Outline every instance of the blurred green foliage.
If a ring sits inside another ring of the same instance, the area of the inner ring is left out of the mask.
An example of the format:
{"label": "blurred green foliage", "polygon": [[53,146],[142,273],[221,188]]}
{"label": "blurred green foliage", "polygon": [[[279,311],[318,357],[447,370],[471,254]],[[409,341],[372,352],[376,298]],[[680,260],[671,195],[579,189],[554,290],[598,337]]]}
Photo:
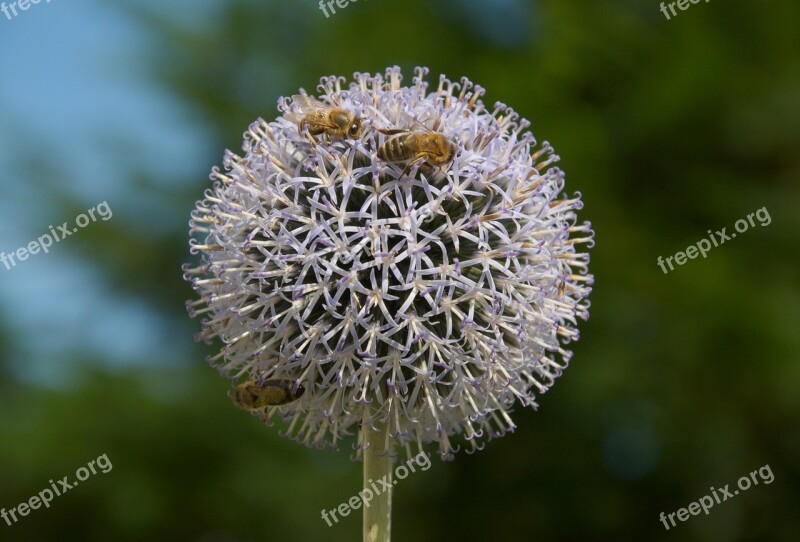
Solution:
{"label": "blurred green foliage", "polygon": [[[516,411],[517,432],[489,444],[485,450],[413,475],[396,488],[393,529],[396,540],[591,540],[788,541],[800,534],[800,392],[800,283],[798,279],[800,204],[800,5],[788,1],[703,3],[666,22],[656,2],[547,0],[529,4],[485,1],[465,11],[466,0],[377,0],[355,3],[326,20],[314,2],[234,0],[221,4],[213,24],[188,23],[129,3],[121,4],[146,32],[152,47],[142,52],[145,75],[175,95],[198,120],[208,139],[208,162],[196,164],[196,176],[179,183],[143,175],[132,159],[121,172],[133,192],[146,195],[169,211],[163,228],[141,226],[138,214],[115,207],[118,218],[75,239],[70,249],[93,255],[109,285],[142,299],[169,324],[175,341],[189,343],[199,324],[187,321],[182,302],[193,296],[178,270],[188,255],[185,223],[224,147],[239,151],[243,129],[258,116],[273,118],[277,98],[303,87],[312,92],[320,75],[383,71],[387,65],[401,64],[409,82],[413,65],[429,65],[432,76],[467,77],[487,88],[486,102],[505,101],[532,121],[536,138],[551,140],[561,157],[569,191],[581,191],[598,239],[591,263],[596,279],[591,320],[582,326],[572,365],[535,411]],[[3,368],[15,345],[0,317],[0,507],[11,508],[105,452],[115,466],[109,474],[97,475],[10,528],[0,522],[0,540],[171,541],[360,540],[360,516],[352,515],[330,529],[319,516],[360,490],[360,464],[350,462],[347,447],[336,453],[302,448],[228,405],[227,384],[200,360],[211,351],[196,347],[194,360],[163,360],[164,368],[107,371],[97,360],[80,359],[75,385],[58,391],[10,381]],[[659,512],[672,512],[765,464],[770,464],[776,481],[756,487],[667,532],[659,521]],[[752,230],[665,276],[655,262],[766,205],[773,223]],[[512,19],[468,15],[500,8],[512,9]],[[63,217],[82,207],[63,198]],[[513,18],[515,34],[500,40]]]}

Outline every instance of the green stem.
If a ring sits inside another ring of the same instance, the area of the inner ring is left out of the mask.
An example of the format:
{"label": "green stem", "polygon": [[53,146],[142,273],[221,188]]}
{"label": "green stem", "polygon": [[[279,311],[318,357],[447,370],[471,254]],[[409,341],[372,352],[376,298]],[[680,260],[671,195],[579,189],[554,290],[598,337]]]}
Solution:
{"label": "green stem", "polygon": [[365,448],[364,453],[364,466],[363,495],[368,492],[373,494],[373,499],[368,506],[364,506],[363,517],[363,542],[390,542],[391,514],[391,488],[381,493],[376,494],[374,488],[382,485],[377,482],[382,477],[392,486],[392,458],[387,452],[386,445],[388,426],[388,422],[378,425],[378,431],[373,431],[368,427],[363,427]]}

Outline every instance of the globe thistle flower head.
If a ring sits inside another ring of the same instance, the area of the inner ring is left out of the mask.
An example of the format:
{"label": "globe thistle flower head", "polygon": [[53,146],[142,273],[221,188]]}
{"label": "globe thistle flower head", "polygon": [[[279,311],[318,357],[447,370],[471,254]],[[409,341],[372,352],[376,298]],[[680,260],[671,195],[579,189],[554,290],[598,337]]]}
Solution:
{"label": "globe thistle flower head", "polygon": [[[589,256],[579,248],[593,244],[590,224],[576,222],[581,196],[564,197],[564,174],[553,164],[559,159],[547,141],[538,146],[525,121],[501,102],[488,109],[481,100],[484,90],[463,78],[459,84],[441,77],[436,88],[429,90],[424,68],[418,68],[410,86],[403,86],[399,67],[377,76],[357,72],[347,88],[340,77],[323,77],[318,88],[321,106],[348,110],[362,123],[357,138],[310,135],[309,126],[298,122],[299,99],[279,99],[280,116],[273,121],[256,120],[244,135],[243,157],[227,152],[221,169],[212,170],[213,185],[191,215],[191,252],[202,254],[200,266],[185,266],[185,275],[200,297],[187,305],[192,315],[203,315],[201,339],[219,338],[223,346],[209,361],[231,380],[288,381],[306,390],[299,399],[276,407],[288,425],[287,434],[308,446],[336,445],[343,435],[357,433],[362,444],[365,430],[388,423],[389,444],[420,448],[434,441],[445,458],[465,445],[470,451],[516,427],[508,413],[516,403],[530,407],[564,370],[571,356],[566,344],[578,338],[576,318],[588,318]],[[381,148],[390,139],[410,135],[437,137],[453,144],[440,165],[424,159],[389,162]]]}

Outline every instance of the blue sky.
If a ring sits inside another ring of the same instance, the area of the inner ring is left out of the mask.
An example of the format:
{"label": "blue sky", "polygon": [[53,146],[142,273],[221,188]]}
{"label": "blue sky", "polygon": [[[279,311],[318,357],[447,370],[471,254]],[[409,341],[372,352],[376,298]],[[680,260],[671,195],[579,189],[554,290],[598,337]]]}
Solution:
{"label": "blue sky", "polygon": [[[148,45],[148,33],[116,6],[96,1],[74,2],[55,0],[34,5],[11,20],[0,14],[0,178],[0,251],[13,252],[46,232],[49,225],[75,220],[53,206],[52,184],[89,208],[107,200],[112,210],[147,208],[148,202],[137,200],[124,179],[114,176],[120,153],[108,151],[115,144],[132,149],[130,158],[146,170],[158,167],[159,179],[186,179],[198,163],[204,163],[205,141],[187,110],[146,78],[143,51]],[[84,351],[114,364],[140,363],[158,353],[180,357],[180,341],[170,340],[149,310],[135,299],[122,297],[103,282],[101,274],[69,248],[70,238],[53,247],[49,255],[37,254],[9,271],[0,265],[0,307],[14,334],[14,361],[22,377],[48,383],[60,382],[70,373],[64,362],[71,352]],[[214,2],[171,1],[168,6],[147,0],[150,4],[175,16],[203,23],[213,17]],[[88,228],[103,228],[105,223],[99,220]]]}

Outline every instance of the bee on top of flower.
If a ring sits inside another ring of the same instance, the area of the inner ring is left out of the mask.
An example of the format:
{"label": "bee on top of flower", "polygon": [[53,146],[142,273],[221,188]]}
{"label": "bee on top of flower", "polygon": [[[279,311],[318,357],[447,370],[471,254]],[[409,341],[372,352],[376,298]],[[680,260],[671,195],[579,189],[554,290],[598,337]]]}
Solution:
{"label": "bee on top of flower", "polygon": [[436,88],[428,88],[426,68],[417,68],[411,86],[403,86],[399,68],[393,66],[382,75],[357,74],[346,89],[340,77],[322,77],[318,97],[281,98],[276,121],[256,120],[244,135],[243,156],[226,153],[222,168],[211,171],[213,185],[191,215],[191,253],[201,254],[201,262],[183,268],[200,298],[188,304],[191,315],[203,315],[201,340],[220,339],[223,348],[208,361],[233,381],[283,381],[305,392],[295,400],[277,406],[291,437],[310,446],[336,445],[344,434],[356,434],[363,445],[364,432],[387,422],[389,444],[412,449],[435,441],[443,458],[463,447],[479,450],[484,440],[515,429],[509,413],[513,405],[531,406],[564,370],[571,355],[565,344],[578,338],[576,318],[587,319],[592,278],[588,271],[589,256],[581,247],[593,246],[591,224],[576,222],[581,198],[564,196],[564,174],[553,164],[559,159],[548,142],[538,146],[525,121],[501,102],[488,109],[481,100],[484,89],[463,78],[459,84],[441,77]]}

